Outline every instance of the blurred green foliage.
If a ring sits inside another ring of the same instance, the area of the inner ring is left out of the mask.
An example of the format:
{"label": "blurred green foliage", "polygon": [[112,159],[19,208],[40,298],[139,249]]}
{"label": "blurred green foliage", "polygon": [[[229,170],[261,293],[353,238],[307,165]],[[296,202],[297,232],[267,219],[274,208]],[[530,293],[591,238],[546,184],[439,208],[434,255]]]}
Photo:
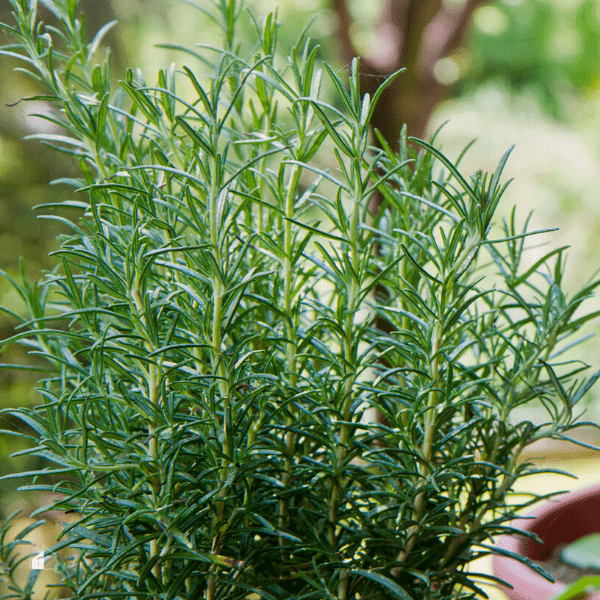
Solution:
{"label": "blurred green foliage", "polygon": [[544,108],[555,118],[568,119],[569,96],[589,93],[596,89],[600,81],[600,29],[599,18],[600,6],[597,0],[505,0],[484,5],[475,11],[468,46],[456,59],[465,63],[464,74],[454,92],[458,94],[470,93],[483,84],[492,81],[505,85],[514,95],[526,92],[533,93]]}

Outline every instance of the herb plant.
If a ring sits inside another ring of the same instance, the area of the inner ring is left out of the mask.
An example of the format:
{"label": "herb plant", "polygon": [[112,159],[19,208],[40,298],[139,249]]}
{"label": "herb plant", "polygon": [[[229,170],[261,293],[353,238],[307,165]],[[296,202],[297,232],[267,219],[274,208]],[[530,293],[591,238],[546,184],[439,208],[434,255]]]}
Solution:
{"label": "herb plant", "polygon": [[[533,263],[522,267],[529,231],[517,228],[515,210],[493,236],[492,219],[506,185],[500,182],[508,151],[493,175],[478,173],[468,179],[432,144],[402,136],[398,149],[373,146],[368,119],[387,80],[372,98],[359,92],[359,61],[354,59],[347,82],[330,67],[317,63],[317,50],[303,32],[284,66],[277,61],[277,15],[256,21],[237,0],[191,3],[221,27],[223,47],[190,49],[202,67],[160,70],[156,84],[147,84],[139,70],[130,70],[113,90],[107,57],[96,58],[104,29],[88,44],[73,0],[45,0],[60,26],[46,26],[37,19],[36,1],[11,0],[16,25],[1,26],[15,41],[0,50],[46,89],[40,97],[57,109],[47,118],[65,132],[34,136],[75,158],[81,176],[59,181],[73,187],[76,199],[63,204],[83,211],[75,222],[54,213],[55,205],[40,207],[70,228],[55,255],[57,267],[36,283],[8,278],[28,311],[6,344],[21,343],[46,362],[49,375],[39,382],[40,406],[8,410],[24,424],[16,434],[32,442],[26,453],[46,461],[42,469],[9,475],[26,480],[22,490],[59,493],[51,508],[66,513],[62,536],[51,550],[65,595],[75,598],[180,599],[314,599],[469,598],[480,594],[477,582],[491,577],[466,571],[470,561],[492,552],[493,535],[514,531],[506,523],[542,495],[508,505],[514,481],[537,470],[518,459],[525,445],[546,437],[562,438],[574,424],[573,408],[600,375],[584,378],[585,364],[561,359],[578,330],[596,313],[574,315],[599,282],[594,280],[569,299],[563,292],[564,248],[552,250]],[[29,599],[37,571],[22,585],[13,574],[21,541],[3,537],[0,556],[10,598]],[[542,403],[549,417],[543,425],[513,419],[514,410],[530,402]],[[251,49],[245,51],[237,29],[244,18],[256,29]],[[377,191],[384,200],[377,214],[368,213],[369,198]]]}
{"label": "herb plant", "polygon": [[600,570],[600,533],[592,533],[579,538],[564,547],[561,552],[561,559],[565,562],[583,569],[590,568],[594,568]]}

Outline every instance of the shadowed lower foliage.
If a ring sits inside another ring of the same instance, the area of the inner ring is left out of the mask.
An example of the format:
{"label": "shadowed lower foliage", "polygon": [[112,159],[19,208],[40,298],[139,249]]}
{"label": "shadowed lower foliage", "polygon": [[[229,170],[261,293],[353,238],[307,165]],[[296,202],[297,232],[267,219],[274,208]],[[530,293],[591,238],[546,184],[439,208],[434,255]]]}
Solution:
{"label": "shadowed lower foliage", "polygon": [[[96,63],[100,38],[86,42],[73,0],[45,1],[62,25],[51,29],[36,19],[36,3],[12,0],[16,25],[3,25],[15,42],[0,50],[42,84],[65,134],[37,137],[80,161],[81,177],[61,180],[72,187],[82,218],[70,223],[55,257],[56,267],[37,283],[8,278],[27,307],[13,336],[2,344],[20,343],[47,360],[47,374],[39,383],[40,406],[9,411],[24,424],[17,434],[32,442],[26,452],[46,462],[40,470],[10,475],[24,479],[23,490],[56,492],[53,510],[66,512],[63,534],[49,553],[62,580],[62,594],[73,598],[182,599],[419,599],[474,597],[484,576],[465,572],[471,560],[492,552],[492,536],[504,532],[516,509],[537,499],[506,505],[515,480],[536,470],[517,461],[525,445],[544,437],[562,437],[574,424],[572,409],[600,375],[584,378],[585,363],[562,358],[578,339],[570,340],[594,314],[574,314],[599,283],[595,280],[569,299],[562,291],[563,248],[521,266],[529,233],[516,227],[514,216],[493,229],[491,221],[505,186],[499,182],[508,151],[493,175],[478,173],[467,180],[436,147],[418,139],[419,154],[408,151],[404,132],[397,152],[380,139],[383,151],[370,146],[369,121],[382,86],[372,97],[360,93],[357,59],[347,83],[318,58],[304,31],[284,66],[274,60],[277,37],[276,14],[255,22],[255,40],[240,42],[235,31],[239,19],[252,19],[237,0],[191,4],[221,25],[223,48],[190,48],[202,68],[160,71],[157,83],[148,85],[139,71],[129,70],[116,90],[111,89],[107,60]],[[10,598],[29,599],[38,570],[22,585],[13,574],[22,540],[3,538],[0,556]],[[533,401],[547,408],[548,423],[514,422],[514,409]],[[377,215],[369,215],[368,202],[376,188],[384,200]],[[389,334],[372,326],[380,317],[391,323]],[[385,416],[385,425],[370,421],[373,407]]]}

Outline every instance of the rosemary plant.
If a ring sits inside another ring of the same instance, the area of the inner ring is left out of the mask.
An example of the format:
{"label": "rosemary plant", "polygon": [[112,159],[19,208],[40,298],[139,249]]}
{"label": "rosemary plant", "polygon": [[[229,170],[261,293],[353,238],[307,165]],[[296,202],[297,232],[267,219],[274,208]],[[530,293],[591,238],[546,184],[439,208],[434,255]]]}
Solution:
{"label": "rosemary plant", "polygon": [[[594,281],[569,298],[562,292],[563,248],[522,267],[528,228],[518,229],[514,212],[492,234],[494,214],[506,185],[500,182],[508,151],[493,175],[478,173],[468,180],[434,145],[402,136],[398,149],[373,145],[368,120],[386,81],[373,98],[360,94],[357,59],[347,79],[316,60],[318,50],[302,32],[284,67],[277,63],[277,15],[257,22],[242,9],[241,0],[222,0],[200,4],[187,0],[221,27],[223,47],[191,50],[203,67],[161,70],[155,84],[147,84],[139,70],[130,70],[113,90],[107,58],[97,58],[104,29],[88,44],[74,0],[45,0],[60,26],[46,26],[38,20],[35,1],[11,0],[15,24],[1,26],[14,40],[0,51],[46,89],[41,97],[57,109],[48,118],[65,133],[34,136],[77,160],[81,176],[60,180],[74,189],[75,199],[63,204],[83,211],[76,222],[54,214],[55,205],[41,207],[70,228],[55,255],[57,267],[34,284],[5,275],[23,300],[27,312],[6,344],[22,343],[47,363],[48,376],[39,382],[40,406],[8,411],[24,424],[16,434],[32,442],[25,452],[46,462],[42,469],[9,475],[25,479],[22,490],[56,492],[52,510],[66,513],[61,537],[50,551],[65,595],[73,598],[182,599],[309,599],[470,598],[481,594],[477,583],[491,577],[467,571],[470,562],[493,551],[493,536],[511,531],[506,522],[541,496],[508,504],[515,480],[536,470],[518,459],[525,446],[544,437],[562,438],[575,423],[573,408],[600,375],[584,378],[584,363],[561,360],[574,335],[595,313],[574,315],[600,282]],[[21,540],[3,537],[0,556],[10,598],[29,599],[38,570],[22,585],[14,575]],[[542,403],[549,415],[545,424],[515,421],[514,410],[528,402]],[[241,52],[239,20],[250,18],[256,34],[250,51]],[[373,216],[367,208],[373,192],[383,196],[382,208]],[[331,89],[335,99],[327,103],[320,87]],[[389,333],[373,325],[385,319]],[[177,92],[184,83],[191,95]]]}

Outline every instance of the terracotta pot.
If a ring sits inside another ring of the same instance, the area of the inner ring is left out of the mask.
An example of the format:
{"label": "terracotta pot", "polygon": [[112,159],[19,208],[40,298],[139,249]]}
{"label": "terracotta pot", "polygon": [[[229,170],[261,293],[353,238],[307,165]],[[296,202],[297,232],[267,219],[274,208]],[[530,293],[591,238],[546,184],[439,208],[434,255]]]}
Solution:
{"label": "terracotta pot", "polygon": [[[572,542],[590,533],[600,532],[600,484],[558,496],[545,502],[524,515],[531,518],[520,518],[511,523],[514,528],[535,533],[544,543],[520,536],[502,536],[496,540],[496,546],[534,560],[546,560],[551,556],[557,545]],[[512,589],[501,587],[502,591],[512,600],[547,600],[567,587],[564,582],[551,583],[529,567],[511,558],[494,555],[492,561],[494,575],[512,585]],[[589,599],[600,600],[600,593],[588,595]]]}

